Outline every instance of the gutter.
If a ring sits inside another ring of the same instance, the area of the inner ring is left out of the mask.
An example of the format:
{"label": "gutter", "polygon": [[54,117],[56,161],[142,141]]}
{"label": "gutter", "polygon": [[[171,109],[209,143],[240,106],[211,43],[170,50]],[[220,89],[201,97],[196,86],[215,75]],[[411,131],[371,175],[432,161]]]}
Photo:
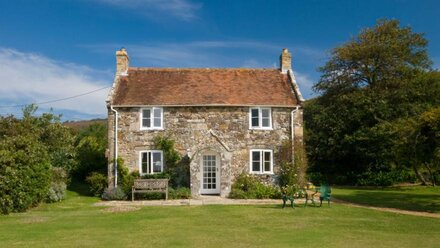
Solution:
{"label": "gutter", "polygon": [[294,114],[296,115],[297,112],[299,108],[299,105],[297,105],[295,109],[291,111],[291,142],[292,154],[291,156],[292,164],[294,164],[294,143],[295,133]]}
{"label": "gutter", "polygon": [[117,188],[117,168],[118,164],[117,160],[118,156],[118,118],[118,113],[113,107],[113,105],[110,105],[110,107],[111,111],[115,113],[114,130],[114,176],[114,187]]}
{"label": "gutter", "polygon": [[114,107],[119,107],[123,108],[130,107],[141,107],[139,108],[146,107],[155,107],[159,106],[166,107],[263,107],[284,108],[288,108],[295,107],[295,105],[277,105],[257,104],[152,104],[148,105],[142,104],[124,104],[120,105],[114,105]]}

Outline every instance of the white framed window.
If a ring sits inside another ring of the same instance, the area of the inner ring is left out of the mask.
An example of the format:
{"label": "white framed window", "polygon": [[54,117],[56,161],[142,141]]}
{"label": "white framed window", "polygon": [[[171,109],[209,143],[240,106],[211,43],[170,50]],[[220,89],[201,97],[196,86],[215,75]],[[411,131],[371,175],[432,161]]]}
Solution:
{"label": "white framed window", "polygon": [[268,149],[251,149],[250,152],[250,173],[257,174],[273,174],[273,151]]}
{"label": "white framed window", "polygon": [[154,107],[150,108],[141,108],[140,113],[140,129],[142,130],[163,129],[163,108],[157,107]]}
{"label": "white framed window", "polygon": [[145,151],[140,151],[139,156],[139,171],[141,175],[150,174],[162,173],[163,171],[164,164],[163,159],[163,151],[159,150],[149,150]]}
{"label": "white framed window", "polygon": [[249,128],[252,129],[272,129],[272,121],[271,108],[256,107],[252,107],[249,111]]}

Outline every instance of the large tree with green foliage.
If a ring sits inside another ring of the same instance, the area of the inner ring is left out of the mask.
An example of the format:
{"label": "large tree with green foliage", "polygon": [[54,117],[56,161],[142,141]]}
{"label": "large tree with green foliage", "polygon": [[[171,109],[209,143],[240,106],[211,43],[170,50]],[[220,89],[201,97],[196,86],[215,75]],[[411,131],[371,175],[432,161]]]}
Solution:
{"label": "large tree with green foliage", "polygon": [[355,37],[343,45],[332,50],[330,60],[319,70],[322,74],[321,79],[313,88],[322,95],[307,102],[305,108],[305,120],[308,133],[307,140],[311,165],[311,171],[316,171],[331,175],[335,179],[336,175],[340,175],[339,181],[355,183],[361,174],[368,172],[390,171],[405,166],[396,156],[394,133],[386,124],[404,118],[411,118],[432,107],[440,105],[440,78],[438,72],[432,72],[426,46],[428,42],[422,34],[414,33],[410,27],[400,27],[399,22],[395,20],[380,20],[374,27],[364,29]]}
{"label": "large tree with green foliage", "polygon": [[107,147],[107,128],[104,124],[95,123],[79,131],[76,138],[75,144],[77,155],[77,165],[74,169],[73,173],[78,179],[83,180],[92,172],[98,172],[105,175],[107,174],[107,159],[105,156],[105,151]]}
{"label": "large tree with green foliage", "polygon": [[[19,119],[13,116],[0,117],[0,205],[2,213],[17,212],[24,211],[30,207],[34,206],[43,200],[47,199],[50,188],[53,196],[55,192],[62,195],[65,192],[60,192],[59,182],[53,185],[52,178],[52,167],[63,168],[56,171],[62,170],[69,171],[75,162],[73,143],[73,135],[68,128],[61,125],[59,117],[50,113],[46,113],[40,116],[34,116],[37,106],[31,105],[24,108],[23,113],[23,118]],[[56,185],[57,189],[53,189]]]}

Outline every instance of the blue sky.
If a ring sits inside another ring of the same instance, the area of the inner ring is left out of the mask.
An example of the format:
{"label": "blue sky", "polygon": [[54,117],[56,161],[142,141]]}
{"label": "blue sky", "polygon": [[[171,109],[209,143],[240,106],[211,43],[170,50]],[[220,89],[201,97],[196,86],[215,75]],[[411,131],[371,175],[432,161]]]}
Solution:
{"label": "blue sky", "polygon": [[[410,25],[415,32],[424,33],[429,42],[429,50],[435,69],[440,67],[440,1],[377,0],[363,1],[315,1],[311,0],[297,1],[267,1],[251,0],[245,1],[213,0],[209,1],[187,0],[43,0],[11,1],[1,0],[0,17],[0,114],[13,113],[20,117],[20,107],[9,107],[5,106],[48,101],[77,95],[112,85],[115,64],[115,50],[125,46],[130,56],[130,66],[161,67],[257,67],[272,68],[278,66],[278,57],[284,46],[291,51],[293,58],[292,64],[303,95],[307,98],[314,97],[310,87],[320,78],[317,68],[325,63],[331,49],[347,41],[365,27],[373,26],[378,18],[397,18],[405,26]],[[53,107],[54,113],[63,113],[65,121],[106,117],[105,99],[108,91],[104,89],[94,93],[64,101],[39,105],[43,111]]]}

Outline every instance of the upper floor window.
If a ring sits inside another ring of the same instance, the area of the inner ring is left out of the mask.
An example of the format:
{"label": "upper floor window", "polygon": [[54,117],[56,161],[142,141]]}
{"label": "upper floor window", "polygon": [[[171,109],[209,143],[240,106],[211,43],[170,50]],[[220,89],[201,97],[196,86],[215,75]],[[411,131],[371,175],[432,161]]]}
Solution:
{"label": "upper floor window", "polygon": [[163,129],[163,109],[159,107],[154,107],[150,108],[142,108],[141,111],[140,115],[141,125],[141,130],[152,129]]}
{"label": "upper floor window", "polygon": [[251,150],[250,151],[250,172],[256,174],[272,174],[273,172],[273,152],[272,150],[264,149],[253,149]]}
{"label": "upper floor window", "polygon": [[250,129],[272,129],[272,125],[271,108],[253,107],[251,108],[250,109]]}
{"label": "upper floor window", "polygon": [[159,150],[149,150],[147,151],[141,151],[140,154],[140,166],[139,171],[141,175],[150,174],[160,173],[163,172],[163,151]]}

